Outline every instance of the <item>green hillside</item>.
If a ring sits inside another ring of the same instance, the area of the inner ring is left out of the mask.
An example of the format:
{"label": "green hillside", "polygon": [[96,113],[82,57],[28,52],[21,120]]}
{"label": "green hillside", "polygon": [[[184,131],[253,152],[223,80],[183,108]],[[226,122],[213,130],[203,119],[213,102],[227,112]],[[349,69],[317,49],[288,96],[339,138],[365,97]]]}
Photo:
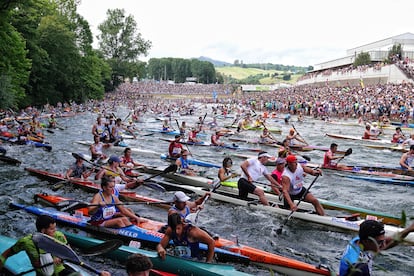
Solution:
{"label": "green hillside", "polygon": [[[250,76],[261,75],[259,74],[265,75],[269,75],[269,77],[264,77],[260,79],[260,84],[276,84],[281,82],[290,83],[295,83],[301,75],[293,74],[291,76],[291,80],[287,81],[282,79],[284,73],[286,72],[274,70],[268,70],[253,68],[244,68],[236,66],[228,66],[224,67],[215,67],[216,72],[218,72],[223,75],[229,77],[239,80],[247,79]],[[270,77],[276,73],[276,71],[279,75],[275,78]]]}

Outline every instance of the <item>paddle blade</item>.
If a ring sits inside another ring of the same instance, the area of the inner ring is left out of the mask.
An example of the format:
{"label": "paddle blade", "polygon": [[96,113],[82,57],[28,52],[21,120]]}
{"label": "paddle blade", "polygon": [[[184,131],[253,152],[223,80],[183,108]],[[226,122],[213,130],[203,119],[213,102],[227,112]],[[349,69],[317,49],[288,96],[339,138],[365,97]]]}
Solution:
{"label": "paddle blade", "polygon": [[344,155],[345,156],[350,156],[348,155],[352,154],[352,148],[348,148]]}
{"label": "paddle blade", "polygon": [[77,255],[71,248],[57,240],[49,236],[42,233],[34,233],[32,238],[33,242],[37,245],[37,247],[42,249],[51,254],[62,259],[67,260],[74,263],[80,263],[81,261]]}
{"label": "paddle blade", "polygon": [[82,153],[77,153],[73,152],[72,155],[75,159],[78,159],[79,158],[85,161],[86,160],[87,161],[85,157]]}
{"label": "paddle blade", "polygon": [[119,248],[123,244],[122,241],[118,240],[109,240],[98,244],[98,245],[83,249],[82,251],[82,255],[85,256],[95,256],[107,253],[115,250]]}

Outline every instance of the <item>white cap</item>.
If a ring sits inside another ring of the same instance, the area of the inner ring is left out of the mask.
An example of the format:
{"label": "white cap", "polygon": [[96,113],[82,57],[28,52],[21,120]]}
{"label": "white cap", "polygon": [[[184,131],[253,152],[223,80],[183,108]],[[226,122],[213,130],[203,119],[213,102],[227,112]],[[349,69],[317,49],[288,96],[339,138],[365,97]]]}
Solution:
{"label": "white cap", "polygon": [[189,197],[185,194],[185,193],[181,191],[177,191],[174,195],[174,201],[181,202],[185,202],[189,200],[191,198]]}
{"label": "white cap", "polygon": [[258,154],[258,158],[265,157],[271,158],[272,156],[266,152],[261,152]]}

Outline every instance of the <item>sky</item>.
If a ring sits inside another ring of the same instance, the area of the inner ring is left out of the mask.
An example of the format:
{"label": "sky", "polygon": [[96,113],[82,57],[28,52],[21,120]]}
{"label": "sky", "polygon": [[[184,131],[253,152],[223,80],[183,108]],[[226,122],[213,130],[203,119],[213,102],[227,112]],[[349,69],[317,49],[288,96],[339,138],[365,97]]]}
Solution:
{"label": "sky", "polygon": [[187,0],[82,0],[77,10],[89,23],[94,36],[94,47],[97,48],[98,25],[106,19],[106,10],[111,9],[124,9],[126,15],[132,15],[137,23],[138,31],[144,39],[152,42],[152,46],[147,56],[140,56],[139,60],[146,61],[150,58],[172,57],[177,58],[196,58],[203,56],[231,63],[238,59],[244,63],[268,63],[301,66],[313,66],[317,64],[346,56],[345,50],[409,32],[414,33],[414,22],[412,15],[414,8],[414,1],[402,0],[385,1],[381,0],[287,0],[283,1],[271,0],[209,0],[205,1]]}

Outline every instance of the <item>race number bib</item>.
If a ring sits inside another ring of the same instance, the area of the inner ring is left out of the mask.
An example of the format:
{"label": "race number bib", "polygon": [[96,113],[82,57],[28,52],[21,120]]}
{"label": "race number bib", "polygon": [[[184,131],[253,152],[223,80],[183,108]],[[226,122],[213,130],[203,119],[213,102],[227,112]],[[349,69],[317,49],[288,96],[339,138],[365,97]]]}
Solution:
{"label": "race number bib", "polygon": [[183,258],[191,258],[191,251],[189,247],[185,246],[176,246],[174,249],[174,255]]}
{"label": "race number bib", "polygon": [[115,206],[110,206],[112,207],[107,207],[103,208],[103,217],[104,219],[108,219],[112,218],[115,214],[116,213],[116,209]]}

